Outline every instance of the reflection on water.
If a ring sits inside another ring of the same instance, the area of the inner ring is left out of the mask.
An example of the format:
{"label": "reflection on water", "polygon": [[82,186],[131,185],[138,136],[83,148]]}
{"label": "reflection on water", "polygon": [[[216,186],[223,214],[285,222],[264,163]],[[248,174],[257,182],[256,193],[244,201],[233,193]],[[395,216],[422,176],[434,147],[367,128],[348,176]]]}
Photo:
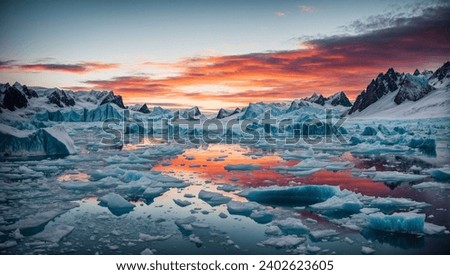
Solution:
{"label": "reflection on water", "polygon": [[90,176],[86,173],[80,172],[76,172],[78,173],[68,173],[58,176],[57,180],[60,181],[75,181],[88,182]]}

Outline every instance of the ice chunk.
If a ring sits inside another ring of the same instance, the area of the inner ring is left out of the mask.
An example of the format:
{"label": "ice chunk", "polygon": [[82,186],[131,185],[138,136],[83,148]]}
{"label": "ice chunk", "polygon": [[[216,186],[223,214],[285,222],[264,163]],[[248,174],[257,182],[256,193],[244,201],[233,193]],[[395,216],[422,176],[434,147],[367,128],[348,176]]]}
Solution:
{"label": "ice chunk", "polygon": [[222,212],[220,214],[219,212],[219,217],[223,219],[227,218],[229,216]]}
{"label": "ice chunk", "polygon": [[305,233],[309,231],[309,228],[305,225],[304,225],[300,219],[290,217],[283,220],[278,220],[274,221],[274,225],[278,226],[282,231],[287,233],[290,234],[301,234]]}
{"label": "ice chunk", "polygon": [[390,183],[405,182],[415,181],[423,179],[427,177],[426,175],[408,174],[403,173],[395,171],[383,171],[381,172],[379,171],[375,173],[375,174],[373,181]]}
{"label": "ice chunk", "polygon": [[199,198],[206,202],[210,205],[212,206],[216,206],[227,203],[231,200],[231,198],[223,195],[220,193],[213,192],[202,190],[201,190],[198,195],[198,199]]}
{"label": "ice chunk", "polygon": [[268,246],[278,248],[288,248],[295,247],[300,244],[306,241],[306,238],[293,235],[286,235],[288,236],[273,237],[266,240],[260,243],[264,246]]}
{"label": "ice chunk", "polygon": [[173,200],[177,205],[181,207],[185,207],[191,205],[192,203],[190,201],[186,200],[177,199],[173,199]]}
{"label": "ice chunk", "polygon": [[238,170],[243,171],[257,170],[261,169],[261,167],[260,165],[248,164],[228,164],[223,167],[228,171]]}
{"label": "ice chunk", "polygon": [[217,190],[221,190],[226,192],[230,192],[240,189],[240,187],[235,185],[225,184],[222,185],[217,187]]}
{"label": "ice chunk", "polygon": [[44,128],[34,131],[23,131],[4,124],[0,124],[0,140],[2,141],[0,144],[0,150],[3,156],[34,156],[57,155],[64,155],[75,154],[75,150],[73,140],[68,135],[64,129],[64,127],[59,125],[51,128]]}
{"label": "ice chunk", "polygon": [[19,229],[23,235],[31,235],[36,233],[42,231],[47,223],[57,217],[66,212],[67,210],[58,209],[54,210],[51,210],[38,213],[36,215],[32,215],[20,220],[13,224],[5,226],[0,229],[4,230],[12,230]]}
{"label": "ice chunk", "polygon": [[166,191],[166,189],[161,187],[147,187],[144,191],[142,195],[145,199],[152,199],[159,196]]}
{"label": "ice chunk", "polygon": [[329,238],[337,235],[338,234],[335,230],[331,229],[324,229],[326,230],[321,230],[311,231],[310,234],[314,239],[318,240],[326,238]]}
{"label": "ice chunk", "polygon": [[269,225],[265,231],[265,234],[268,235],[281,235],[282,233],[282,232],[278,226],[272,225],[270,227]]}
{"label": "ice chunk", "polygon": [[327,200],[323,202],[311,205],[309,206],[313,209],[318,210],[335,212],[338,211],[352,212],[357,213],[364,205],[358,198],[355,194],[349,194],[342,197],[338,196],[334,196]]}
{"label": "ice chunk", "polygon": [[383,197],[379,197],[371,200],[369,203],[371,207],[380,209],[386,211],[390,211],[398,209],[419,208],[429,207],[429,204],[422,202],[413,201],[413,200],[405,198],[392,198],[388,197],[382,198]]}
{"label": "ice chunk", "polygon": [[423,232],[428,235],[432,235],[441,233],[445,232],[446,228],[447,227],[443,226],[436,225],[432,223],[425,222]]}
{"label": "ice chunk", "polygon": [[147,248],[140,253],[142,255],[154,255],[154,250],[152,250],[148,248]]}
{"label": "ice chunk", "polygon": [[414,136],[410,141],[408,145],[409,147],[414,148],[434,149],[436,148],[436,144],[435,140],[431,138],[426,138]]}
{"label": "ice chunk", "polygon": [[163,235],[151,235],[143,233],[139,233],[139,240],[144,241],[161,241],[169,239],[169,238],[173,236],[171,234]]}
{"label": "ice chunk", "polygon": [[192,242],[198,247],[199,247],[203,245],[203,241],[201,241],[201,239],[197,236],[193,234],[192,234],[190,235],[189,235],[188,239],[190,239],[188,240]]}
{"label": "ice chunk", "polygon": [[375,128],[368,126],[367,125],[364,129],[363,133],[360,135],[367,136],[373,136],[377,135],[377,130]]}
{"label": "ice chunk", "polygon": [[257,210],[253,210],[249,217],[258,223],[259,223],[263,224],[271,222],[274,216],[272,212],[266,209],[255,209]]}
{"label": "ice chunk", "polygon": [[446,189],[450,189],[450,185],[448,184],[437,182],[423,182],[418,184],[412,185],[412,188],[418,189],[435,188]]}
{"label": "ice chunk", "polygon": [[448,166],[444,166],[446,167],[439,168],[435,168],[426,170],[425,172],[429,173],[432,177],[439,181],[441,181],[450,182],[450,167]]}
{"label": "ice chunk", "polygon": [[361,253],[367,255],[372,254],[376,251],[375,250],[369,247],[363,246],[361,250]]}
{"label": "ice chunk", "polygon": [[376,230],[392,232],[411,233],[423,233],[424,229],[425,214],[419,214],[411,212],[404,212],[402,213],[395,213],[391,215],[386,215],[382,213],[376,213],[368,215],[367,219],[369,228]]}
{"label": "ice chunk", "polygon": [[192,225],[190,225],[196,221],[196,217],[194,216],[190,216],[185,218],[175,220],[175,224],[181,229],[181,232],[186,231],[192,231],[193,229]]}
{"label": "ice chunk", "polygon": [[0,244],[0,250],[10,248],[16,246],[17,246],[17,242],[14,240],[8,240],[8,241],[1,243]]}
{"label": "ice chunk", "polygon": [[108,208],[114,215],[119,216],[123,214],[130,213],[128,212],[132,211],[135,206],[135,205],[131,203],[126,200],[121,196],[115,193],[110,193],[106,195],[105,195],[99,199],[100,203],[100,205],[108,207]]}
{"label": "ice chunk", "polygon": [[74,229],[74,227],[72,226],[61,224],[56,224],[58,225],[51,226],[47,228],[43,231],[33,236],[33,238],[44,241],[50,242],[57,243],[63,238],[71,233]]}
{"label": "ice chunk", "polygon": [[246,197],[249,200],[261,203],[280,205],[307,205],[325,201],[340,192],[340,187],[324,185],[302,185],[304,186],[282,187],[275,186],[255,188],[242,191],[239,195]]}
{"label": "ice chunk", "polygon": [[251,215],[252,211],[255,210],[260,209],[262,206],[260,204],[253,202],[249,202],[233,201],[233,200],[227,203],[227,205],[228,213],[233,214],[248,216]]}

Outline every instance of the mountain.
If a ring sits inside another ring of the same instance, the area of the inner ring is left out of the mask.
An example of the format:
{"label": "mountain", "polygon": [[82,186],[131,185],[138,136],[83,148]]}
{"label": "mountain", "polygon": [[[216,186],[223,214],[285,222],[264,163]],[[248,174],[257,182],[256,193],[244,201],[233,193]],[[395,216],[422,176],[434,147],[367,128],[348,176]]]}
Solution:
{"label": "mountain", "polygon": [[314,92],[312,96],[308,98],[306,98],[302,99],[308,102],[318,104],[323,106],[327,104],[329,104],[333,106],[336,106],[341,105],[345,107],[351,107],[352,105],[350,101],[346,95],[343,91],[341,91],[327,98],[322,95],[318,95]]}
{"label": "mountain", "polygon": [[29,111],[39,112],[43,110],[48,110],[53,111],[62,108],[71,107],[92,109],[105,104],[114,104],[123,109],[125,109],[121,95],[116,95],[111,91],[83,91],[75,92],[68,90],[63,90],[56,88],[38,88],[40,87],[30,88],[17,82],[11,86],[9,83],[4,84],[0,84],[0,113],[6,109],[13,112],[23,109]]}
{"label": "mountain", "polygon": [[137,104],[131,107],[130,109],[134,111],[137,111],[142,113],[147,114],[151,112],[148,107],[147,104],[144,103],[143,105],[139,104]]}
{"label": "mountain", "polygon": [[241,112],[240,108],[237,108],[233,111],[232,112],[224,109],[222,108],[221,108],[218,113],[216,117],[217,119],[221,119],[227,117],[237,114]]}
{"label": "mountain", "polygon": [[450,116],[450,62],[447,62],[433,73],[430,71],[424,71],[421,73],[416,69],[413,74],[396,72],[391,68],[384,74],[382,73],[377,76],[357,98],[349,113],[353,117],[369,118],[381,117],[400,118],[443,117]]}

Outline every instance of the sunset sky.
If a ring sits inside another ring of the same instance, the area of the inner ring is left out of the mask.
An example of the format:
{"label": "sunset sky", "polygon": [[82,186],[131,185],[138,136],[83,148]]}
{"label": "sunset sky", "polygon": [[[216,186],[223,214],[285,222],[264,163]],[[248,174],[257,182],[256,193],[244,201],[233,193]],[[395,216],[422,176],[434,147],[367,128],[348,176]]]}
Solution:
{"label": "sunset sky", "polygon": [[2,1],[0,3],[0,83],[18,81],[29,86],[56,87],[77,90],[111,90],[123,96],[125,103],[143,102],[168,107],[184,107],[196,105],[206,110],[245,105],[249,102],[266,101],[286,101],[307,96],[314,92],[330,95],[343,89],[353,100],[377,74],[393,67],[399,71],[413,72],[415,68],[434,70],[450,58],[450,4],[446,1],[301,1],[288,0],[254,1],[87,1]]}

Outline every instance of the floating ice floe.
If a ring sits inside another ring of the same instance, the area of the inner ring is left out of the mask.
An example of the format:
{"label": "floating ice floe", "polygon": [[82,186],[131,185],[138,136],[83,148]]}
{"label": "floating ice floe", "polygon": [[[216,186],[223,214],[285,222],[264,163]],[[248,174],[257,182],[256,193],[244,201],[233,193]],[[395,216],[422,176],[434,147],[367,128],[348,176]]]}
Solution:
{"label": "floating ice floe", "polygon": [[260,165],[248,164],[228,164],[223,167],[228,171],[232,171],[236,170],[241,171],[246,171],[257,170],[261,169],[261,167]]}
{"label": "floating ice floe", "polygon": [[226,192],[230,192],[235,191],[240,189],[240,187],[239,186],[227,184],[224,184],[219,186],[218,185],[217,190],[221,190]]}
{"label": "floating ice floe", "polygon": [[418,208],[424,208],[430,206],[428,203],[422,202],[413,201],[413,200],[406,198],[401,198],[379,197],[375,198],[371,197],[365,197],[369,200],[368,203],[371,207],[380,209],[384,211],[389,211],[401,209]]}
{"label": "floating ice floe", "polygon": [[154,255],[155,250],[154,250],[147,248],[145,250],[141,251],[141,253],[139,254],[144,255]]}
{"label": "floating ice floe", "polygon": [[198,219],[194,216],[190,216],[185,218],[175,220],[175,224],[181,229],[179,230],[184,230],[185,232],[189,232],[193,230],[192,223],[193,223]]}
{"label": "floating ice floe", "polygon": [[246,202],[236,201],[232,200],[227,203],[227,208],[229,213],[232,214],[242,215],[246,216],[250,216],[252,213],[252,211],[257,210],[263,208],[261,205],[255,202]]}
{"label": "floating ice floe", "polygon": [[369,214],[367,218],[368,222],[368,227],[374,230],[386,231],[390,232],[411,233],[423,233],[424,229],[425,219],[425,214],[419,214],[411,212],[403,212],[401,213],[395,213],[390,215],[386,215],[382,213]]}
{"label": "floating ice floe", "polygon": [[450,182],[450,168],[449,166],[445,166],[441,168],[436,168],[425,170],[425,172],[429,173],[432,177],[439,181]]}
{"label": "floating ice floe", "polygon": [[339,194],[339,196],[334,196],[327,200],[326,201],[311,205],[309,207],[315,210],[335,212],[350,212],[357,213],[364,205],[358,198],[354,193],[346,192],[345,195]]}
{"label": "floating ice floe", "polygon": [[171,236],[172,238],[172,234],[162,235],[151,235],[143,233],[139,233],[139,240],[144,241],[161,241],[169,239]]}
{"label": "floating ice floe", "polygon": [[227,203],[231,200],[231,198],[223,195],[220,193],[213,192],[202,190],[201,190],[198,195],[198,199],[199,198],[206,202],[210,205],[212,206],[216,206]]}
{"label": "floating ice floe", "polygon": [[325,201],[340,192],[340,188],[335,186],[321,185],[302,185],[304,186],[285,187],[273,186],[248,189],[241,192],[239,195],[247,198],[248,200],[266,204],[277,205],[308,205]]}
{"label": "floating ice floe", "polygon": [[450,184],[447,184],[439,182],[423,182],[418,184],[412,185],[412,188],[417,189],[426,189],[431,188],[446,189],[450,189]]}
{"label": "floating ice floe", "polygon": [[375,250],[369,247],[365,246],[364,245],[361,249],[361,253],[367,255],[372,254],[376,251]]}
{"label": "floating ice floe", "polygon": [[378,171],[372,179],[373,181],[382,182],[392,183],[403,182],[407,182],[421,180],[427,177],[427,175],[407,174],[395,171]]}
{"label": "floating ice floe", "polygon": [[49,242],[57,243],[62,239],[71,233],[74,229],[74,227],[72,226],[62,224],[58,224],[56,225],[48,226],[41,232],[33,236],[34,239],[36,239]]}
{"label": "floating ice floe", "polygon": [[325,229],[323,230],[318,230],[312,231],[309,233],[313,238],[317,240],[333,237],[339,234],[335,231],[337,230],[329,229]]}
{"label": "floating ice floe", "polygon": [[306,241],[306,237],[299,237],[295,235],[285,235],[287,236],[273,237],[272,237],[260,243],[261,245],[266,246],[278,248],[290,248],[295,247],[302,243]]}
{"label": "floating ice floe", "polygon": [[115,215],[119,216],[123,214],[130,213],[128,212],[132,211],[135,206],[135,205],[131,203],[126,200],[121,196],[118,194],[114,193],[110,193],[106,195],[105,195],[100,198],[99,197],[100,205],[108,207],[109,210]]}
{"label": "floating ice floe", "polygon": [[277,220],[272,223],[277,226],[284,232],[288,234],[303,234],[308,232],[309,228],[305,225],[304,225],[300,219],[290,217],[282,220]]}
{"label": "floating ice floe", "polygon": [[173,200],[175,203],[176,204],[181,207],[185,207],[191,205],[192,203],[190,201],[186,200],[177,199],[173,199]]}

